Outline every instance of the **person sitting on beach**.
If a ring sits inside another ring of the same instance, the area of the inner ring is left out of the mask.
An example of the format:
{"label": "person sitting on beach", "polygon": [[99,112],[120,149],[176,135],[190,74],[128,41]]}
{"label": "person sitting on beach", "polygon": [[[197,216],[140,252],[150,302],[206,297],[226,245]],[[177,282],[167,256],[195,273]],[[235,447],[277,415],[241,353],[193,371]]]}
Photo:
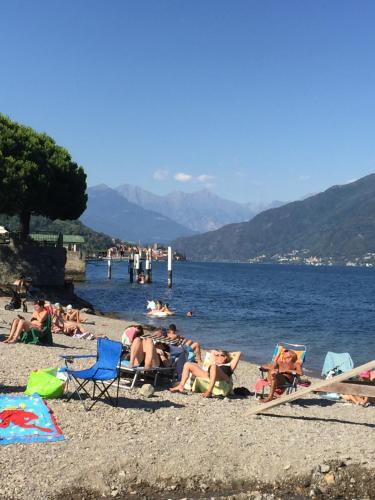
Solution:
{"label": "person sitting on beach", "polygon": [[187,339],[184,337],[177,334],[177,329],[175,324],[170,324],[168,328],[167,334],[167,338],[172,341],[176,345],[186,345],[191,347],[194,353],[197,362],[202,363],[201,351],[201,347],[199,343],[194,341],[191,339]]}
{"label": "person sitting on beach", "polygon": [[34,329],[38,331],[42,331],[47,321],[48,317],[48,313],[44,307],[45,302],[42,300],[38,300],[34,302],[34,310],[33,315],[30,321],[26,320],[22,317],[17,318],[13,321],[8,338],[3,343],[16,343],[22,333],[30,330]]}
{"label": "person sitting on beach", "polygon": [[87,330],[86,330],[83,325],[75,321],[67,320],[64,314],[63,309],[59,303],[55,303],[53,308],[51,329],[52,333],[58,334],[59,333],[64,334],[71,337],[74,336],[93,339],[97,338]]}
{"label": "person sitting on beach", "polygon": [[277,389],[293,382],[294,374],[303,375],[302,365],[297,356],[296,352],[285,348],[275,359],[273,363],[264,365],[262,367],[268,370],[268,380],[270,384],[270,391],[268,397],[264,399],[260,399],[259,402],[264,403],[272,400]]}
{"label": "person sitting on beach", "polygon": [[138,366],[143,366],[147,369],[156,368],[161,366],[166,367],[171,366],[170,360],[165,346],[161,344],[154,344],[152,338],[145,338],[135,337],[131,345],[129,368],[132,368]]}
{"label": "person sitting on beach", "polygon": [[70,303],[66,308],[65,316],[65,320],[68,321],[72,321],[77,323],[81,323],[82,321],[82,319],[80,317],[80,312],[78,309],[74,309]]}
{"label": "person sitting on beach", "polygon": [[127,327],[124,332],[121,339],[123,346],[131,346],[131,345],[136,337],[141,337],[144,335],[144,331],[142,326],[137,324],[135,324]]}
{"label": "person sitting on beach", "polygon": [[64,333],[64,325],[65,327],[64,314],[63,309],[59,303],[55,303],[52,310],[52,316],[51,329],[52,333]]}
{"label": "person sitting on beach", "polygon": [[208,380],[210,381],[207,389],[202,395],[206,398],[211,398],[214,386],[217,381],[229,381],[237,366],[242,352],[234,352],[231,360],[228,351],[212,351],[213,362],[209,366],[207,371],[195,363],[187,362],[184,365],[181,380],[179,384],[169,390],[172,392],[184,392],[184,387],[190,375]]}

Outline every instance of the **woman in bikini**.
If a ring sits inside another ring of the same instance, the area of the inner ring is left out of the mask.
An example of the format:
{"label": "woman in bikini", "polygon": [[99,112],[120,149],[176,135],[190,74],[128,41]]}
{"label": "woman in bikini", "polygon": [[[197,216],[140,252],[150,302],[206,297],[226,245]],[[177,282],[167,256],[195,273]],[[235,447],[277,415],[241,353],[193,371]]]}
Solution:
{"label": "woman in bikini", "polygon": [[31,329],[35,329],[39,331],[42,331],[47,321],[48,317],[48,312],[44,309],[45,302],[42,300],[38,300],[34,302],[34,310],[33,315],[30,321],[28,321],[23,318],[16,318],[13,322],[11,328],[10,333],[8,337],[3,343],[16,343],[22,333]]}
{"label": "woman in bikini", "polygon": [[216,382],[221,380],[225,381],[229,381],[239,362],[241,354],[241,352],[234,353],[231,360],[228,351],[212,351],[211,354],[213,358],[213,363],[209,366],[208,371],[205,370],[195,363],[188,362],[184,364],[184,366],[180,383],[176,386],[170,389],[171,392],[184,392],[184,387],[190,375],[208,380],[210,381],[207,390],[202,395],[206,398],[212,397],[213,388]]}

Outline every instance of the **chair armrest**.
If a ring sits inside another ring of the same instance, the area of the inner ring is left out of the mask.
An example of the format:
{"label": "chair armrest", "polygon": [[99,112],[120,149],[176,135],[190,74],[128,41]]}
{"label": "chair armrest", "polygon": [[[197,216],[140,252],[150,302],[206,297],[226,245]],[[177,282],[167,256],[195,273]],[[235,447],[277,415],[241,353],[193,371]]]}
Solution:
{"label": "chair armrest", "polygon": [[60,355],[60,358],[67,360],[81,359],[86,358],[95,358],[98,356],[93,354],[91,355]]}
{"label": "chair armrest", "polygon": [[261,373],[266,372],[270,371],[268,370],[270,369],[263,366],[258,366],[259,371],[263,372]]}

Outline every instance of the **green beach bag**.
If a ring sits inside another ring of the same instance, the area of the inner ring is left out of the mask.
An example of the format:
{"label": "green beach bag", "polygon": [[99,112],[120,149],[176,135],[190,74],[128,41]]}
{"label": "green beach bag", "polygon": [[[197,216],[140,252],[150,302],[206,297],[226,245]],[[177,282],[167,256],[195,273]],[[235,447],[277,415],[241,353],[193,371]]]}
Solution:
{"label": "green beach bag", "polygon": [[36,393],[40,395],[41,397],[49,399],[62,397],[64,392],[64,382],[56,376],[57,372],[57,368],[49,368],[32,371],[29,377],[25,394],[30,395]]}

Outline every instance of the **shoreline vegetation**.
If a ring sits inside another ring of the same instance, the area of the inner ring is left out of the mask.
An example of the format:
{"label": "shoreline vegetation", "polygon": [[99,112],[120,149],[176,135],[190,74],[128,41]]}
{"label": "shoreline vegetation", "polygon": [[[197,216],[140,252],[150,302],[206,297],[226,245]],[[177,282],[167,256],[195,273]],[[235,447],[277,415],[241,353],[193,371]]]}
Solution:
{"label": "shoreline vegetation", "polygon": [[[254,397],[246,398],[205,399],[199,394],[171,394],[166,387],[157,387],[153,398],[143,398],[138,388],[131,391],[121,390],[118,409],[100,401],[91,412],[86,412],[79,401],[51,400],[49,404],[65,437],[63,442],[2,446],[2,473],[0,481],[1,498],[88,499],[107,497],[155,499],[208,498],[315,498],[374,498],[375,484],[375,407],[362,408],[349,404],[325,401],[314,395],[274,409],[269,414],[245,417],[246,412],[257,403]],[[96,352],[96,342],[54,334],[54,347],[45,347],[19,344],[11,345],[0,343],[1,366],[0,371],[1,392],[11,394],[23,393],[30,372],[35,369],[62,365],[60,354],[86,354]],[[104,315],[89,315],[96,325],[90,325],[90,331],[118,340],[129,322]],[[257,365],[241,360],[236,371],[235,386],[243,386],[253,391],[258,375]],[[18,312],[3,310],[9,297],[0,297],[1,322],[0,335],[4,337],[10,322]]]}

